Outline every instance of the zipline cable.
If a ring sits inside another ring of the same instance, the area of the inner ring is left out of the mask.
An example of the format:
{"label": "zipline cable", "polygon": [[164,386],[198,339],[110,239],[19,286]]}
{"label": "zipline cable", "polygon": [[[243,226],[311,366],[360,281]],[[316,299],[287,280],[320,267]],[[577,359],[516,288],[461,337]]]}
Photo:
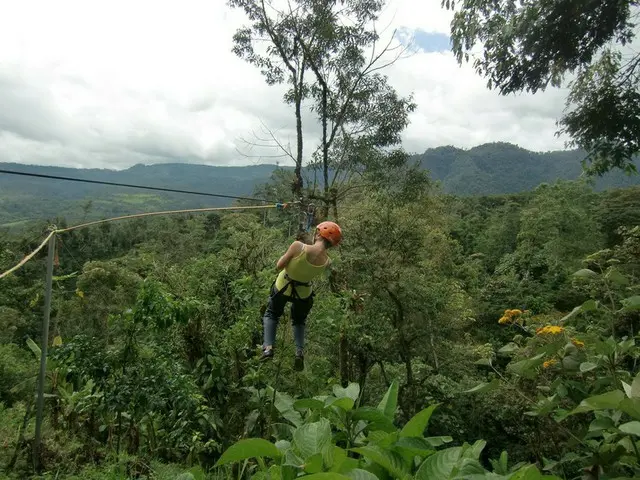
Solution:
{"label": "zipline cable", "polygon": [[14,271],[18,269],[28,262],[34,256],[48,243],[51,238],[56,233],[54,229],[49,234],[37,248],[33,252],[26,256],[16,265],[10,269],[0,275],[0,279],[8,275]]}
{"label": "zipline cable", "polygon": [[214,197],[269,203],[274,202],[271,200],[221,194],[173,189],[161,187],[155,187],[147,186],[104,181],[84,179],[69,177],[51,175],[0,169],[0,173],[33,177],[71,181],[114,186],[152,190],[176,193],[181,193]]}
{"label": "zipline cable", "polygon": [[141,213],[111,218],[89,222],[61,229],[52,229],[45,239],[35,250],[25,257],[16,265],[10,269],[0,274],[0,279],[6,276],[20,268],[30,260],[46,245],[53,235],[71,231],[90,226],[114,221],[151,216],[184,213],[193,213],[213,211],[248,210],[272,208],[280,208],[283,204],[276,204],[272,205],[248,206],[222,207],[211,207],[195,209],[177,210]]}

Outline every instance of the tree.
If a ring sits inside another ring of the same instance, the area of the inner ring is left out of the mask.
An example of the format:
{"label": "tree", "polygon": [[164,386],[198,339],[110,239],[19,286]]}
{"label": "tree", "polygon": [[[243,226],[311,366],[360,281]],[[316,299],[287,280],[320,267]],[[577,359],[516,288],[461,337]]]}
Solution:
{"label": "tree", "polygon": [[[377,17],[385,2],[381,0],[297,0],[288,2],[279,9],[271,2],[264,0],[229,0],[230,5],[244,9],[252,24],[239,30],[234,37],[234,53],[260,68],[269,84],[287,82],[290,87],[284,100],[296,106],[297,152],[293,155],[267,126],[268,138],[260,140],[274,142],[295,164],[294,193],[297,199],[301,197],[303,185],[302,173],[303,149],[301,108],[303,101],[309,97],[322,125],[322,138],[312,165],[321,168],[323,179],[323,193],[318,195],[314,181],[312,196],[324,202],[324,216],[332,204],[336,215],[338,195],[335,190],[336,184],[349,180],[355,168],[363,165],[373,150],[397,145],[400,141],[400,134],[408,123],[408,115],[415,107],[410,98],[400,97],[379,71],[395,62],[403,52],[391,47],[391,40],[381,49],[378,45],[380,36],[375,27]],[[266,40],[268,45],[264,54],[256,52],[258,42]],[[304,75],[309,69],[312,73],[314,82]],[[387,59],[385,55],[391,52],[393,58]],[[328,177],[333,168],[333,178]]]}
{"label": "tree", "polygon": [[[299,13],[292,11],[286,13],[278,9],[268,0],[229,0],[228,4],[235,8],[242,8],[251,22],[251,26],[239,28],[233,37],[234,44],[233,52],[250,63],[258,67],[270,86],[286,82],[290,87],[284,98],[287,104],[293,103],[295,111],[297,146],[295,156],[291,156],[295,163],[295,181],[291,188],[296,198],[301,196],[303,182],[301,173],[303,158],[302,103],[308,92],[304,77],[308,67],[298,40],[293,33],[292,26],[299,21]],[[255,44],[265,40],[269,43],[264,54],[256,51]]]}
{"label": "tree", "polygon": [[[393,35],[383,48],[379,48],[380,35],[376,29],[375,23],[385,1],[351,0],[343,2],[320,0],[303,1],[310,13],[299,27],[296,32],[316,81],[311,85],[310,92],[314,102],[313,108],[322,124],[322,137],[318,150],[313,154],[316,159],[314,165],[322,170],[323,194],[318,196],[324,203],[324,216],[328,214],[329,205],[337,217],[338,184],[349,180],[354,170],[366,164],[366,160],[376,149],[394,146],[401,142],[400,134],[408,124],[408,114],[416,108],[410,97],[404,99],[389,85],[387,77],[378,72],[397,62],[404,50],[391,46]],[[304,32],[314,32],[310,40]],[[329,177],[329,169],[333,169],[331,181]],[[388,53],[392,53],[391,58],[385,58]]]}
{"label": "tree", "polygon": [[477,72],[488,79],[488,87],[497,89],[503,95],[522,91],[537,92],[551,86],[560,87],[568,73],[576,77],[569,82],[570,91],[564,116],[558,121],[560,132],[570,135],[570,145],[583,147],[588,154],[582,166],[589,175],[600,175],[617,168],[630,174],[638,171],[632,160],[640,149],[640,93],[638,89],[640,70],[640,54],[634,51],[627,55],[621,51],[634,37],[632,8],[640,4],[637,0],[442,0],[442,6],[455,12],[451,27],[453,50],[459,63],[468,62],[477,43],[482,43],[483,54],[472,62]]}

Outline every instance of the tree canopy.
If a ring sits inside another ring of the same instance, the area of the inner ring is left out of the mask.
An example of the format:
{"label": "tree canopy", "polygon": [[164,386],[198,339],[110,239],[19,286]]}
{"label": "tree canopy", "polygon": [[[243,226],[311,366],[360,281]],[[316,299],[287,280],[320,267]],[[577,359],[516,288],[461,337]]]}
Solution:
{"label": "tree canopy", "polygon": [[[585,166],[588,173],[600,175],[612,169],[621,169],[629,173],[638,171],[632,160],[640,151],[640,94],[638,84],[640,72],[640,54],[628,45],[635,39],[634,21],[638,15],[636,8],[640,3],[636,0],[442,0],[442,6],[455,12],[451,27],[453,50],[459,63],[472,61],[477,72],[487,78],[487,85],[505,95],[521,91],[537,92],[551,86],[561,86],[568,77],[570,92],[567,100],[565,113],[559,121],[559,133],[567,133],[572,143],[587,151]],[[481,54],[476,56],[474,48],[481,47]]]}

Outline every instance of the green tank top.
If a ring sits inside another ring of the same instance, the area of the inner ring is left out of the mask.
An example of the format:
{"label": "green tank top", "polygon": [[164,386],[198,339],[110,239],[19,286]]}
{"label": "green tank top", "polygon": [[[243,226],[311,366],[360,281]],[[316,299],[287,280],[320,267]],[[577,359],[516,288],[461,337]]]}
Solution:
{"label": "green tank top", "polygon": [[[290,260],[287,266],[278,275],[275,285],[278,291],[282,290],[289,281],[285,276],[285,273],[291,279],[304,283],[308,283],[315,278],[323,274],[330,262],[328,258],[324,265],[314,265],[309,262],[306,257],[306,245],[303,245],[302,252],[298,255]],[[312,288],[309,286],[296,285],[296,292],[302,298],[308,298],[312,292]],[[282,292],[283,295],[292,296],[292,289],[289,285],[286,290]]]}

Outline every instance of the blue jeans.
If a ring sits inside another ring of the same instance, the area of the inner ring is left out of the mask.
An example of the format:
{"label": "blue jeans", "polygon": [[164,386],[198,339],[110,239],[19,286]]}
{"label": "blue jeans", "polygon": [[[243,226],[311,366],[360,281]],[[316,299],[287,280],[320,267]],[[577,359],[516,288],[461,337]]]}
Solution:
{"label": "blue jeans", "polygon": [[287,303],[291,302],[291,312],[292,326],[295,343],[298,350],[302,350],[304,346],[305,325],[306,319],[313,306],[313,293],[307,298],[303,299],[279,294],[274,284],[271,289],[268,305],[263,317],[264,337],[264,342],[263,346],[275,345],[277,327],[280,318],[283,314]]}

